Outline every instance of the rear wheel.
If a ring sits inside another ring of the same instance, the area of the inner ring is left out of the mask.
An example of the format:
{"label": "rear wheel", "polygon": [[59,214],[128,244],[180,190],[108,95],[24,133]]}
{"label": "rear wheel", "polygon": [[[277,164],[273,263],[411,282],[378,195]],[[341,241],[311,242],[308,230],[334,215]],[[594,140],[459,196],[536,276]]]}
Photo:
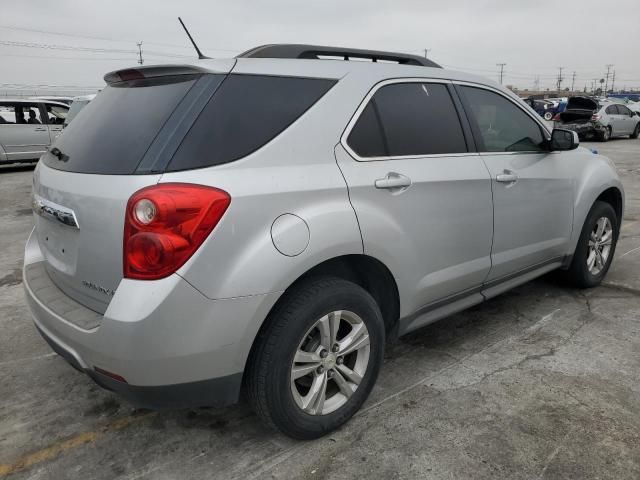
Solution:
{"label": "rear wheel", "polygon": [[553,116],[554,115],[550,112],[545,112],[543,118],[548,121],[552,120]]}
{"label": "rear wheel", "polygon": [[270,317],[268,326],[260,335],[249,363],[247,375],[247,389],[250,402],[263,421],[292,437],[300,439],[313,439],[332,431],[350,419],[359,409],[368,396],[375,383],[382,363],[385,337],[384,323],[378,305],[368,292],[351,282],[336,278],[322,278],[305,282],[289,292]]}
{"label": "rear wheel", "polygon": [[606,274],[611,264],[615,250],[618,234],[618,220],[612,205],[598,200],[593,206],[586,219],[569,269],[567,273],[568,279],[575,285],[581,288],[588,288],[598,286]]}
{"label": "rear wheel", "polygon": [[612,134],[612,130],[610,126],[607,126],[604,131],[599,134],[599,140],[602,142],[606,142],[611,138]]}
{"label": "rear wheel", "polygon": [[636,126],[631,136],[632,139],[637,139],[640,135],[640,121]]}

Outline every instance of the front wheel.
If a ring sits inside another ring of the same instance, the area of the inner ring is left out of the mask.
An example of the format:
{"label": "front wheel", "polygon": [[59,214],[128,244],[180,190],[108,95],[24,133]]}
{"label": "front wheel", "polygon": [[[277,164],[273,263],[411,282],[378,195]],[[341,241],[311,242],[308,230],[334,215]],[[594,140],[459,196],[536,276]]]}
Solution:
{"label": "front wheel", "polygon": [[270,316],[267,326],[256,340],[257,344],[250,358],[247,374],[247,390],[250,402],[261,419],[293,438],[302,439],[317,438],[337,428],[351,418],[359,409],[368,396],[375,383],[382,363],[385,339],[384,323],[378,306],[370,294],[356,284],[337,278],[321,278],[304,282],[288,292]]}
{"label": "front wheel", "polygon": [[640,121],[636,126],[631,136],[632,139],[637,139],[640,135]]}
{"label": "front wheel", "polygon": [[618,236],[618,221],[615,211],[610,204],[600,201],[596,201],[588,215],[583,227],[570,267],[567,273],[569,281],[580,288],[591,288],[600,284],[607,272],[611,264],[615,250]]}

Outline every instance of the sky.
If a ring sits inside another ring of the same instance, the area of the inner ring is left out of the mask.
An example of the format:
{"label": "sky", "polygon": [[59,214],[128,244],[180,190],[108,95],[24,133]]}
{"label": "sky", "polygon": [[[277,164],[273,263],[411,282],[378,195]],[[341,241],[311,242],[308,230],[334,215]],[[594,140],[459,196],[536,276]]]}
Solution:
{"label": "sky", "polygon": [[563,88],[570,85],[575,71],[575,89],[590,88],[592,80],[604,78],[609,63],[617,87],[640,87],[640,1],[550,0],[403,0],[387,1],[365,0],[252,0],[182,0],[178,1],[128,0],[91,1],[87,0],[0,0],[0,89],[46,87],[92,89],[103,86],[102,77],[106,72],[135,65],[138,58],[137,42],[142,41],[144,64],[181,63],[196,57],[176,18],[181,15],[204,54],[213,57],[230,57],[255,46],[268,43],[304,43],[395,51],[424,55],[424,49],[429,49],[428,56],[445,67],[469,72],[499,80],[499,63],[505,63],[503,84],[532,89],[538,76],[540,89],[555,88],[559,67],[563,67]]}

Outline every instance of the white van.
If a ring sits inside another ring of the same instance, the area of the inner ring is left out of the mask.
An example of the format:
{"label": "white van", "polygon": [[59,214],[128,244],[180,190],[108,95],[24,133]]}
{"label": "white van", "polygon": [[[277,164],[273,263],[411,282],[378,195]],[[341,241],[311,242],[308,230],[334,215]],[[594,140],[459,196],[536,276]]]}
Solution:
{"label": "white van", "polygon": [[28,162],[37,160],[46,150],[49,145],[61,132],[69,109],[68,105],[59,102],[28,99],[1,99],[0,104],[0,163]]}

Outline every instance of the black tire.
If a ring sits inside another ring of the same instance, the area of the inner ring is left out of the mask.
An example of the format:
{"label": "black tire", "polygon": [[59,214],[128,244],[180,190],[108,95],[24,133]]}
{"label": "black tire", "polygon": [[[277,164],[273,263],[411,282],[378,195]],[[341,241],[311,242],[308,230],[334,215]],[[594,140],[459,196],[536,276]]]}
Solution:
{"label": "black tire", "polygon": [[606,142],[610,139],[612,135],[612,131],[611,127],[606,127],[605,131],[598,134],[598,140],[602,142]]}
{"label": "black tire", "polygon": [[635,139],[637,139],[640,135],[640,121],[636,126],[630,138]]}
{"label": "black tire", "polygon": [[[318,438],[334,430],[350,419],[359,409],[370,393],[376,381],[383,359],[385,339],[385,330],[381,312],[373,297],[361,287],[349,281],[332,277],[322,277],[308,280],[296,286],[282,299],[266,321],[266,325],[259,335],[249,360],[246,381],[247,396],[253,409],[264,422],[291,437],[304,440]],[[297,349],[309,330],[320,318],[335,310],[348,310],[358,315],[366,325],[370,339],[369,360],[361,382],[346,403],[333,412],[322,415],[314,415],[304,412],[295,402],[290,384],[291,366]]]}
{"label": "black tire", "polygon": [[[600,201],[596,201],[592,207],[584,223],[576,249],[573,256],[571,265],[566,273],[566,278],[575,286],[579,288],[591,288],[599,285],[605,276],[611,264],[614,255],[619,232],[619,222],[616,214],[612,206],[608,203]],[[589,244],[590,236],[596,225],[596,222],[602,217],[607,217],[611,223],[613,230],[613,238],[610,251],[604,266],[597,275],[593,275],[589,270],[587,264],[587,260],[589,253]]]}

